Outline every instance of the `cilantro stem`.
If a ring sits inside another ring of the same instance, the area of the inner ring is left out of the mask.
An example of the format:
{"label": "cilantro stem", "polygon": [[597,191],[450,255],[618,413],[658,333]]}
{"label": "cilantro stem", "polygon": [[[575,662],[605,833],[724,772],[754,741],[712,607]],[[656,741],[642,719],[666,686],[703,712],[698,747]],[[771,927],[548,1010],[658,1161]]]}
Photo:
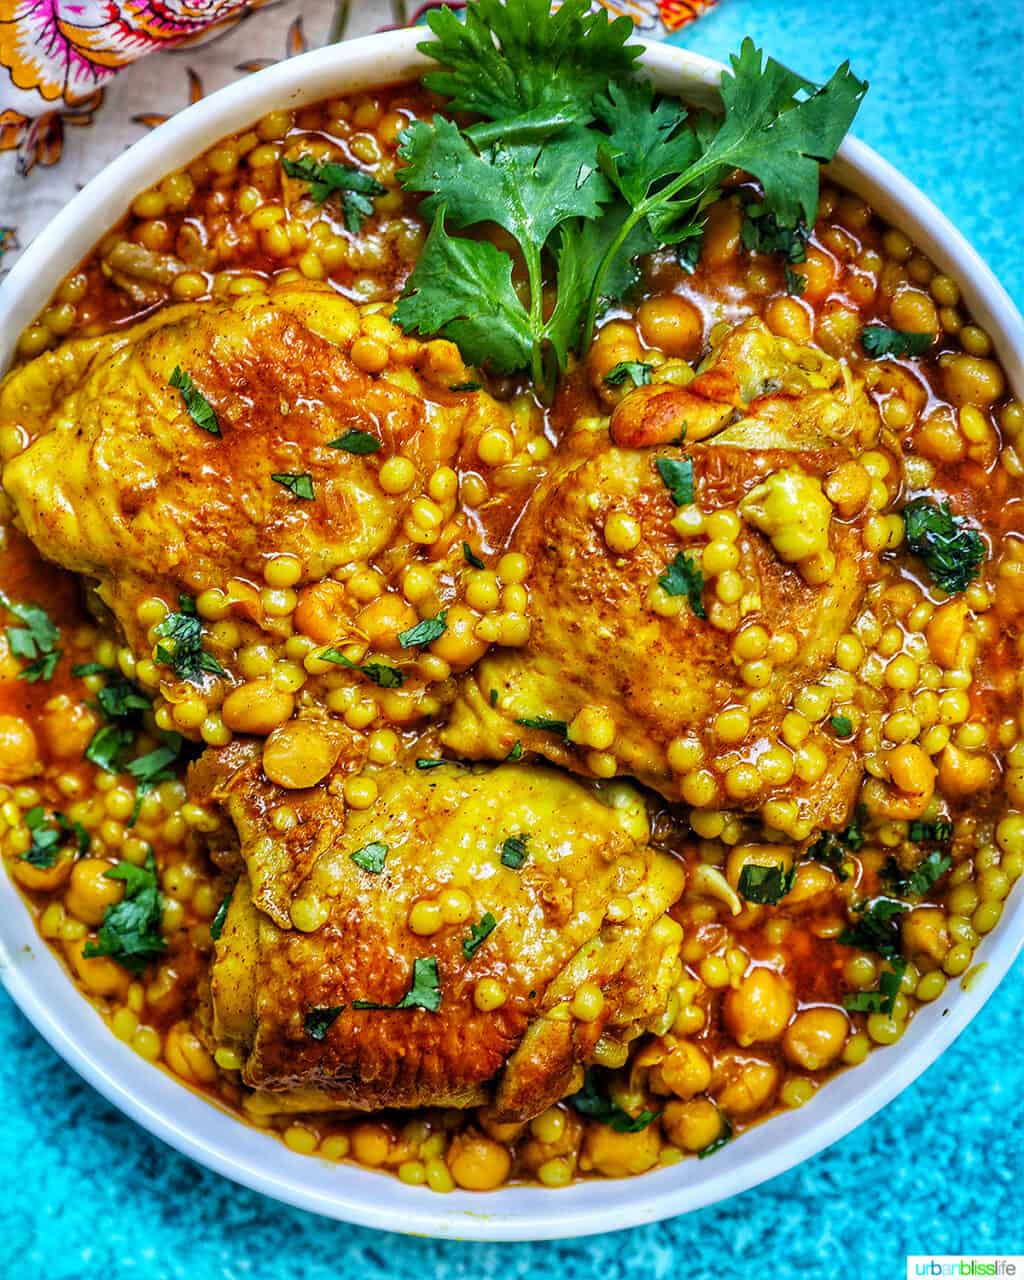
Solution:
{"label": "cilantro stem", "polygon": [[541,340],[543,329],[543,296],[542,269],[540,248],[532,243],[525,243],[522,247],[527,271],[530,295],[531,363],[531,374],[534,384],[543,401],[548,402],[550,389],[546,386]]}

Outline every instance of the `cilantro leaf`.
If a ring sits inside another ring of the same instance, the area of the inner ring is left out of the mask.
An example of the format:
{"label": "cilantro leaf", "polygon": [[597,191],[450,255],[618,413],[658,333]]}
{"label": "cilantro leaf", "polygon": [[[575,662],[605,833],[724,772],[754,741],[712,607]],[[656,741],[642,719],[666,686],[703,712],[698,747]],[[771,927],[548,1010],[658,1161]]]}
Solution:
{"label": "cilantro leaf", "polygon": [[222,899],[213,918],[209,927],[210,936],[215,941],[219,940],[223,931],[232,898],[232,891],[229,891]]}
{"label": "cilantro leaf", "polygon": [[903,896],[921,897],[926,894],[949,869],[953,863],[951,857],[933,849],[912,871],[907,871],[891,855],[886,861],[881,873],[883,880],[897,893]]}
{"label": "cilantro leaf", "polygon": [[793,296],[801,296],[805,291],[807,286],[808,280],[807,276],[801,273],[795,272],[787,262],[784,266],[784,276],[787,293]]}
{"label": "cilantro leaf", "polygon": [[421,647],[430,644],[441,636],[447,630],[446,617],[446,612],[441,612],[436,617],[421,620],[418,624],[398,634],[399,645],[403,648]]}
{"label": "cilantro leaf", "polygon": [[495,0],[471,0],[461,18],[446,8],[429,12],[427,22],[436,39],[418,47],[446,69],[424,76],[426,87],[451,99],[450,109],[473,112],[493,121],[584,120],[591,118],[593,97],[613,77],[628,77],[641,50],[639,45],[625,45],[634,28],[628,17],[612,21],[604,9],[592,13],[588,0],[569,0],[553,13],[548,0],[518,0],[510,6]]}
{"label": "cilantro leaf", "polygon": [[80,823],[70,821],[63,813],[55,812],[48,818],[42,806],[37,804],[24,813],[23,820],[32,837],[29,849],[20,855],[20,859],[39,869],[47,869],[55,865],[62,849],[67,846],[69,836],[73,836],[77,847],[75,857],[82,857],[89,851],[92,837]]}
{"label": "cilantro leaf", "polygon": [[472,392],[482,390],[482,383],[470,380],[453,384],[448,387],[449,392]]}
{"label": "cilantro leaf", "polygon": [[831,727],[837,736],[841,738],[847,738],[851,736],[853,732],[853,724],[851,718],[843,714],[836,714],[831,716],[829,722]]}
{"label": "cilantro leaf", "polygon": [[541,716],[536,717],[518,718],[515,722],[524,727],[557,734],[567,741],[568,737],[568,723],[564,721]]}
{"label": "cilantro leaf", "polygon": [[12,601],[6,594],[0,591],[0,604],[25,626],[5,628],[11,654],[29,664],[18,673],[18,678],[31,683],[52,678],[62,651],[56,648],[59,630],[40,606]]}
{"label": "cilantro leaf", "polygon": [[681,460],[667,457],[660,457],[655,460],[655,466],[672,499],[673,503],[677,506],[694,503],[694,473],[692,460],[688,459]]}
{"label": "cilantro leaf", "polygon": [[527,845],[530,836],[524,832],[518,835],[507,838],[502,842],[500,860],[503,865],[514,870],[520,870],[529,857],[529,851]]}
{"label": "cilantro leaf", "polygon": [[783,256],[787,265],[806,261],[806,246],[810,233],[806,222],[799,220],[791,226],[780,223],[777,215],[763,204],[752,202],[744,205],[741,232],[742,243],[748,251],[767,255],[778,254]]}
{"label": "cilantro leaf", "polygon": [[917,843],[934,843],[945,844],[951,842],[954,832],[953,824],[949,822],[926,822],[918,820],[914,820],[909,823],[908,830],[908,840]]}
{"label": "cilantro leaf", "polygon": [[881,325],[869,325],[861,331],[861,344],[866,354],[873,359],[879,359],[888,356],[896,357],[919,356],[927,352],[935,338],[935,334],[927,333],[907,332]]}
{"label": "cilantro leaf", "polygon": [[287,489],[297,498],[305,500],[313,500],[315,496],[313,481],[310,473],[273,473],[270,478],[278,484]]}
{"label": "cilantro leaf", "polygon": [[928,497],[919,497],[907,504],[902,511],[907,549],[921,559],[936,584],[949,595],[962,592],[976,576],[986,556],[987,546],[980,533],[969,525],[964,518],[952,515],[948,502],[938,502]]}
{"label": "cilantro leaf", "polygon": [[521,741],[517,740],[505,758],[506,762],[518,762],[523,757],[523,749]]}
{"label": "cilantro leaf", "polygon": [[489,242],[450,237],[444,227],[444,209],[439,210],[391,317],[406,333],[417,332],[424,336],[440,335],[455,342],[468,363],[478,365],[488,362],[497,372],[508,373],[527,367],[531,362],[532,339],[529,316],[512,283],[512,259]]}
{"label": "cilantro leaf", "polygon": [[189,682],[200,683],[204,674],[226,675],[225,671],[217,659],[202,647],[203,623],[196,613],[194,602],[188,595],[180,595],[179,600],[179,611],[168,614],[153,630],[157,637],[171,641],[171,645],[156,645],[156,659],[159,664],[170,666],[178,677]]}
{"label": "cilantro leaf", "polygon": [[664,572],[658,578],[659,583],[669,596],[687,596],[693,614],[700,619],[706,619],[707,615],[702,596],[704,581],[702,569],[684,552],[680,550]]}
{"label": "cilantro leaf", "polygon": [[373,841],[350,854],[350,860],[361,869],[367,872],[377,874],[381,873],[384,869],[388,846],[380,841]]}
{"label": "cilantro leaf", "polygon": [[463,951],[467,960],[472,959],[478,949],[497,926],[497,920],[490,912],[486,912],[477,924],[471,926],[470,932],[463,937],[462,944]]}
{"label": "cilantro leaf", "polygon": [[154,859],[150,851],[142,868],[123,860],[105,873],[107,878],[125,882],[125,894],[121,901],[107,907],[95,943],[86,943],[82,954],[87,958],[106,955],[131,972],[138,973],[166,949],[166,942],[161,932],[162,899],[159,890]]}
{"label": "cilantro leaf", "polygon": [[856,920],[840,933],[838,940],[841,944],[875,952],[892,963],[902,960],[900,923],[898,917],[910,909],[906,903],[883,897],[877,897],[869,901],[862,902],[853,908],[857,916]]}
{"label": "cilantro leaf", "polygon": [[189,374],[176,365],[169,379],[169,386],[179,391],[187,413],[196,425],[206,432],[216,437],[222,436],[216,413],[211,404],[197,388]]}
{"label": "cilantro leaf", "polygon": [[382,442],[371,433],[352,428],[347,430],[339,437],[329,442],[327,447],[348,452],[357,455],[366,455],[382,449]]}
{"label": "cilantro leaf", "polygon": [[895,1000],[900,990],[901,981],[906,968],[906,961],[899,957],[891,962],[891,968],[884,971],[880,977],[878,990],[850,994],[843,998],[843,1004],[846,1009],[854,1012],[892,1014],[895,1006]]}
{"label": "cilantro leaf", "polygon": [[345,1007],[344,1005],[324,1007],[313,1007],[304,1014],[303,1025],[305,1033],[312,1039],[316,1041],[323,1041],[326,1037],[328,1031]]}
{"label": "cilantro leaf", "polygon": [[404,681],[404,674],[397,668],[385,663],[372,662],[360,664],[353,662],[335,648],[329,648],[320,652],[317,656],[324,660],[359,672],[367,677],[372,683],[384,688],[400,688]]}
{"label": "cilantro leaf", "polygon": [[421,771],[425,771],[434,769],[450,762],[441,758],[434,759],[428,758],[417,758],[415,761],[415,767]]}
{"label": "cilantro leaf", "polygon": [[796,877],[796,866],[791,866],[788,870],[776,865],[760,865],[748,863],[743,866],[739,881],[739,892],[747,901],[761,905],[774,905],[787,895],[793,887]]}
{"label": "cilantro leaf", "polygon": [[616,1104],[601,1087],[598,1072],[593,1066],[585,1070],[583,1088],[568,1098],[569,1103],[581,1114],[607,1126],[616,1132],[626,1134],[638,1133],[648,1127],[661,1114],[645,1108],[635,1117]]}
{"label": "cilantro leaf", "polygon": [[628,379],[636,386],[648,385],[651,381],[652,364],[643,362],[622,361],[615,365],[604,377],[604,383],[613,386],[623,385]]}
{"label": "cilantro leaf", "polygon": [[105,772],[114,773],[121,772],[124,766],[124,755],[131,746],[134,739],[134,732],[129,726],[109,724],[103,726],[95,732],[84,753],[86,759]]}
{"label": "cilantro leaf", "polygon": [[323,204],[332,194],[339,193],[346,228],[354,234],[360,230],[365,219],[373,214],[374,209],[372,197],[384,195],[387,189],[369,174],[353,167],[336,162],[316,162],[309,158],[294,160],[282,158],[281,165],[287,176],[309,184],[309,195],[317,205]]}
{"label": "cilantro leaf", "polygon": [[464,560],[471,566],[477,569],[484,569],[485,565],[484,561],[473,550],[468,542],[463,541],[462,548]]}
{"label": "cilantro leaf", "polygon": [[431,957],[414,959],[412,981],[408,991],[397,1003],[390,1005],[358,1000],[352,1002],[352,1008],[356,1010],[394,1010],[417,1008],[435,1012],[441,1007],[442,995],[437,958]]}

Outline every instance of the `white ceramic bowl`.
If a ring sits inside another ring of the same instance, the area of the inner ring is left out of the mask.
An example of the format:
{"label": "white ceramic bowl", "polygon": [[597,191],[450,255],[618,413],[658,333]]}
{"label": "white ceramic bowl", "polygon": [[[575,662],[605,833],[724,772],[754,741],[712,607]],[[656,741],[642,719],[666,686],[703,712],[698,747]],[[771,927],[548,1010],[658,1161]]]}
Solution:
{"label": "white ceramic bowl", "polygon": [[[183,1153],[234,1180],[282,1201],[334,1218],[398,1232],[471,1239],[522,1240],[586,1235],[648,1223],[714,1203],[781,1173],[842,1137],[908,1086],[952,1042],[981,1008],[1011,965],[1024,937],[1024,893],[1018,885],[999,924],[979,949],[980,970],[966,992],[953,983],[942,999],[920,1010],[900,1044],[873,1054],[865,1064],[832,1080],[802,1109],[756,1127],[707,1161],[693,1160],[631,1180],[584,1182],[559,1191],[517,1186],[486,1195],[458,1192],[445,1196],[405,1185],[392,1177],[292,1153],[278,1140],[247,1126],[152,1067],[116,1040],[35,933],[29,915],[6,875],[0,875],[0,975],[10,995],[59,1054],[116,1106]],[[137,194],[223,137],[246,126],[268,111],[415,77],[428,61],[415,49],[423,30],[390,33],[323,48],[269,68],[195,104],[143,139],[89,183],[23,254],[0,289],[0,369],[6,365],[20,330],[30,322],[56,286],[120,217]],[[991,335],[1018,395],[1024,396],[1024,323],[995,277],[940,212],[905,179],[863,144],[848,140],[832,168],[835,177],[903,230],[960,285],[970,311]],[[704,58],[663,45],[648,45],[642,63],[659,87],[705,105],[713,103],[721,66]]]}

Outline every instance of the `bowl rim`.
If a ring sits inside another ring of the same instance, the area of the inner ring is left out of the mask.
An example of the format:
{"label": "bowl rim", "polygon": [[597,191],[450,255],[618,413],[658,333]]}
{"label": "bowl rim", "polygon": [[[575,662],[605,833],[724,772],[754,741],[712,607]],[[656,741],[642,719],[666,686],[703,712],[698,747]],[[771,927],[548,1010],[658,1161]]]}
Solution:
{"label": "bowl rim", "polygon": [[[622,1181],[591,1180],[557,1191],[516,1185],[483,1195],[459,1191],[443,1196],[361,1168],[298,1155],[276,1139],[243,1123],[163,1070],[147,1071],[141,1093],[133,1087],[141,1059],[112,1034],[39,935],[10,877],[0,876],[0,979],[14,1002],[57,1053],[114,1106],[185,1156],[255,1191],[287,1204],[356,1225],[402,1233],[482,1241],[540,1240],[591,1235],[646,1224],[711,1205],[782,1173],[840,1139],[884,1106],[921,1074],[979,1013],[1024,944],[1024,891],[1017,885],[995,930],[982,940],[969,989],[951,991],[916,1014],[902,1042],[831,1079],[804,1108],[760,1123],[715,1157],[713,1164],[690,1160]],[[295,105],[414,77],[428,61],[415,47],[427,33],[415,28],[375,35],[309,52],[235,82],[184,110],[127,150],[83,188],[25,250],[0,287],[0,370],[7,365],[17,336],[63,277],[122,215],[135,195],[222,137],[248,125],[272,106]],[[863,143],[848,138],[830,169],[837,182],[868,198],[881,215],[908,231],[933,260],[956,279],[974,316],[988,329],[1017,395],[1024,395],[1024,321],[991,271],[944,215],[902,175]],[[644,42],[641,65],[658,86],[699,102],[712,102],[723,65],[680,48]]]}

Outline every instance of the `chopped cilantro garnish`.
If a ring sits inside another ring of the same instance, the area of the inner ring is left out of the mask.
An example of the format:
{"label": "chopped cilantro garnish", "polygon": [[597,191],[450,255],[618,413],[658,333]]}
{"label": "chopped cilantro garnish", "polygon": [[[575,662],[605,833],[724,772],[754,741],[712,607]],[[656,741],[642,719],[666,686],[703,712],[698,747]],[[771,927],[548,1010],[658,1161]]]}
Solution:
{"label": "chopped cilantro garnish", "polygon": [[366,455],[379,451],[382,447],[382,442],[371,433],[353,428],[345,431],[340,437],[328,442],[328,447],[358,455]]}
{"label": "chopped cilantro garnish", "polygon": [[312,1039],[316,1041],[323,1041],[331,1027],[345,1007],[344,1005],[324,1007],[313,1007],[304,1014],[303,1025],[305,1033]]}
{"label": "chopped cilantro garnish", "polygon": [[352,1008],[356,1010],[397,1010],[411,1008],[418,1008],[433,1012],[439,1010],[442,1000],[442,994],[437,959],[432,957],[414,959],[412,980],[409,990],[397,1003],[391,1005],[359,1000],[353,1001]]}
{"label": "chopped cilantro garnish", "polygon": [[638,1133],[646,1129],[661,1113],[645,1109],[635,1116],[624,1110],[602,1089],[597,1069],[590,1067],[585,1070],[583,1088],[567,1099],[579,1113],[607,1126],[616,1132],[626,1134]]}
{"label": "chopped cilantro garnish", "polygon": [[806,245],[810,234],[806,223],[801,219],[791,226],[781,224],[775,214],[762,203],[755,202],[744,204],[741,232],[742,243],[749,252],[768,255],[777,254],[784,256],[787,264],[806,262]]}
{"label": "chopped cilantro garnish", "polygon": [[273,473],[270,479],[285,488],[297,498],[304,500],[313,500],[315,495],[312,477],[310,473]]}
{"label": "chopped cilantro garnish", "polygon": [[524,832],[518,835],[506,838],[502,843],[500,860],[503,865],[515,870],[521,869],[527,860],[529,855],[527,844],[530,836]]}
{"label": "chopped cilantro garnish", "polygon": [[428,758],[417,758],[415,761],[415,767],[422,771],[431,770],[451,762],[441,758],[434,759]]}
{"label": "chopped cilantro garnish", "polygon": [[169,666],[180,679],[199,684],[204,674],[225,675],[225,671],[217,659],[202,647],[203,624],[196,612],[194,601],[189,596],[182,594],[179,598],[179,611],[168,614],[153,630],[157,637],[171,641],[170,645],[157,644],[156,649],[156,659],[159,664]]}
{"label": "chopped cilantro garnish", "polygon": [[108,879],[124,881],[125,891],[123,899],[107,908],[95,943],[87,943],[82,954],[87,958],[95,956],[109,956],[123,967],[137,974],[166,949],[166,942],[161,932],[162,900],[159,890],[154,859],[150,851],[142,868],[123,860],[104,874]]}
{"label": "chopped cilantro garnish", "polygon": [[467,960],[472,959],[476,952],[486,939],[497,926],[497,921],[491,913],[487,911],[478,923],[472,926],[469,933],[463,937],[462,944],[463,951]]}
{"label": "chopped cilantro garnish", "polygon": [[852,908],[857,918],[840,933],[838,940],[845,945],[876,953],[891,962],[902,960],[900,922],[899,917],[910,909],[908,904],[883,897],[877,897],[869,901],[861,902]]}
{"label": "chopped cilantro garnish", "polygon": [[431,643],[440,637],[447,630],[446,619],[446,612],[442,612],[433,618],[423,619],[413,627],[399,633],[398,640],[402,648],[422,647]]}
{"label": "chopped cilantro garnish", "polygon": [[853,732],[853,724],[851,718],[844,714],[836,714],[831,716],[829,722],[833,730],[837,736],[843,738],[850,737]]}
{"label": "chopped cilantro garnish", "polygon": [[865,352],[870,358],[877,359],[889,356],[899,358],[909,356],[919,356],[926,353],[934,340],[935,335],[931,333],[906,332],[881,325],[870,325],[861,330],[861,344]]}
{"label": "chopped cilantro garnish", "polygon": [[309,184],[309,195],[316,204],[321,205],[333,194],[339,194],[346,227],[350,232],[355,233],[361,229],[364,220],[373,214],[373,198],[386,194],[386,188],[369,174],[350,166],[335,162],[316,162],[309,158],[294,159],[282,158],[281,165],[287,176]]}
{"label": "chopped cilantro garnish", "polygon": [[39,869],[46,869],[55,865],[62,848],[67,846],[69,836],[73,837],[76,845],[75,857],[85,856],[91,844],[91,836],[80,823],[71,821],[62,813],[54,812],[48,818],[42,806],[38,805],[27,810],[23,816],[23,822],[31,834],[31,844],[26,852],[20,855],[20,859]]}
{"label": "chopped cilantro garnish", "polygon": [[62,652],[55,646],[59,636],[59,630],[43,609],[36,605],[15,602],[0,591],[0,605],[25,625],[18,627],[6,627],[6,633],[11,655],[29,663],[18,674],[18,678],[30,683],[52,678]]}
{"label": "chopped cilantro garnish", "polygon": [[844,996],[843,1005],[848,1011],[867,1013],[882,1013],[890,1016],[894,1010],[896,997],[899,993],[902,978],[906,968],[906,962],[900,957],[890,961],[892,967],[881,974],[878,991],[859,992]]}
{"label": "chopped cilantro garnish", "polygon": [[505,758],[506,762],[517,762],[523,757],[523,749],[521,741],[517,740]]}
{"label": "chopped cilantro garnish", "polygon": [[961,593],[976,576],[986,556],[986,544],[980,533],[960,517],[953,515],[947,502],[938,502],[926,497],[919,497],[907,504],[902,511],[907,549],[921,559],[936,584],[949,594]]}
{"label": "chopped cilantro garnish", "polygon": [[904,896],[920,897],[926,894],[949,869],[952,864],[951,856],[932,849],[910,872],[903,868],[895,857],[890,856],[884,865],[881,873],[884,881],[897,893]]}
{"label": "chopped cilantro garnish", "polygon": [[485,562],[475,553],[470,545],[467,541],[462,541],[462,547],[463,555],[466,562],[473,567],[477,569],[485,569]]}
{"label": "chopped cilantro garnish", "polygon": [[448,390],[452,392],[471,392],[481,390],[482,384],[471,380],[450,385]]}
{"label": "chopped cilantro garnish", "polygon": [[787,869],[777,865],[760,865],[748,863],[743,866],[739,881],[739,892],[747,901],[761,905],[774,905],[789,893],[795,883],[796,873],[795,865]]}
{"label": "chopped cilantro garnish", "polygon": [[169,386],[179,391],[187,413],[196,425],[209,434],[218,437],[222,434],[215,410],[205,397],[194,384],[189,374],[176,365],[169,379]]}
{"label": "chopped cilantro garnish", "polygon": [[802,296],[806,289],[808,281],[807,275],[794,271],[787,262],[784,267],[784,271],[785,285],[787,293],[793,296]]}
{"label": "chopped cilantro garnish", "polygon": [[350,856],[351,861],[366,872],[377,874],[381,873],[384,869],[388,846],[380,841],[373,841],[353,852]]}
{"label": "chopped cilantro garnish", "polygon": [[685,274],[693,274],[699,261],[703,242],[703,228],[696,228],[695,233],[680,241],[676,246],[675,258],[678,264]]}
{"label": "chopped cilantro garnish", "polygon": [[232,898],[232,891],[228,891],[221,901],[209,927],[210,936],[215,941],[221,937]]}
{"label": "chopped cilantro garnish", "polygon": [[914,820],[909,823],[908,830],[908,840],[917,843],[928,843],[947,844],[953,839],[954,827],[951,822],[926,822],[919,820]]}
{"label": "chopped cilantro garnish", "polygon": [[615,365],[604,377],[604,383],[613,386],[621,386],[629,379],[637,387],[650,384],[653,365],[645,362],[623,361]]}
{"label": "chopped cilantro garnish", "polygon": [[705,620],[707,616],[703,600],[704,577],[701,568],[684,551],[679,551],[667,568],[658,578],[658,582],[668,595],[674,596],[686,595],[694,616]]}
{"label": "chopped cilantro garnish", "polygon": [[531,717],[517,718],[516,723],[523,727],[553,733],[568,741],[568,722],[543,716]]}
{"label": "chopped cilantro garnish", "polygon": [[398,688],[402,686],[404,679],[403,673],[396,667],[384,663],[372,662],[360,664],[353,662],[335,648],[328,648],[318,653],[318,657],[329,662],[360,672],[373,683],[384,688]]}
{"label": "chopped cilantro garnish", "polygon": [[688,459],[681,460],[667,457],[660,457],[655,460],[656,468],[676,507],[694,502],[694,473],[692,460]]}
{"label": "chopped cilantro garnish", "polygon": [[101,727],[93,736],[84,753],[85,758],[105,772],[114,773],[122,772],[124,766],[124,755],[131,746],[134,739],[134,732],[129,726],[109,724]]}

